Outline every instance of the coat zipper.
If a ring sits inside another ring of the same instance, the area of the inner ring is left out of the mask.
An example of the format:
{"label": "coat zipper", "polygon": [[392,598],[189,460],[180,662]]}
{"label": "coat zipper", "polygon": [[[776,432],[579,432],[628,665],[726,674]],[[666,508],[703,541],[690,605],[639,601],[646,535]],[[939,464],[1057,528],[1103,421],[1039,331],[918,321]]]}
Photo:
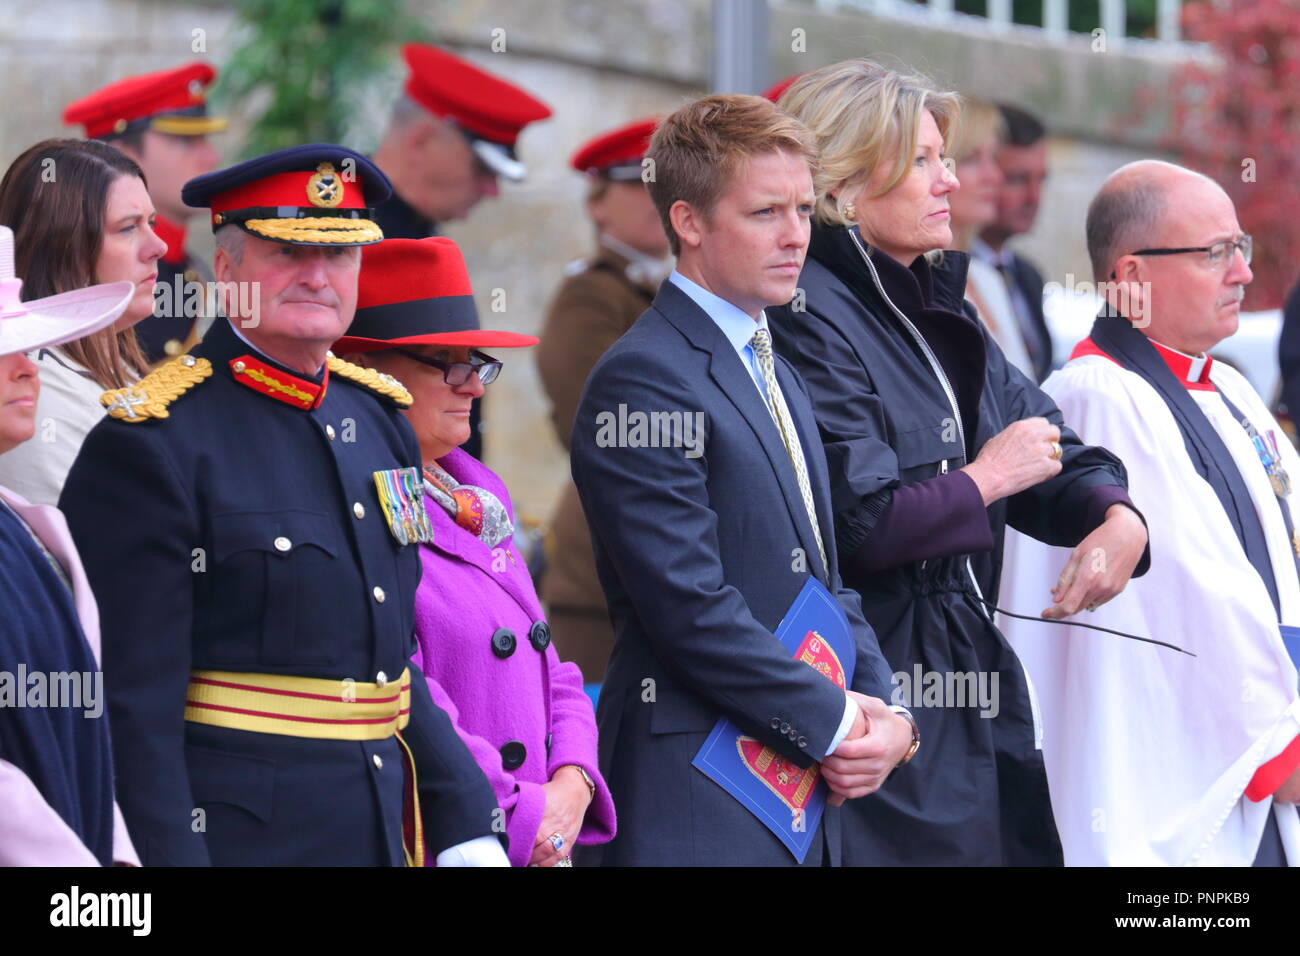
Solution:
{"label": "coat zipper", "polygon": [[[956,422],[963,458],[965,453],[964,426],[954,392],[946,375],[933,352],[924,338],[901,310],[894,304],[885,291],[875,268],[854,229],[849,229],[848,233],[871,273],[875,285],[884,300],[898,318],[921,349],[945,393]],[[941,468],[941,473],[946,473],[946,459]]]}
{"label": "coat zipper", "polygon": [[[934,373],[942,386],[957,424],[963,458],[966,452],[963,424],[953,390],[935,355],[917,329],[887,295],[879,278],[878,273],[862,245],[854,229],[849,228],[849,234],[872,275],[876,287],[885,301],[923,351]],[[1036,693],[1024,664],[1020,661],[1020,665],[1026,681],[1033,724],[1035,749],[1042,750],[1042,726]],[[983,595],[968,555],[965,562],[969,578],[979,599],[978,606],[985,617],[992,624],[993,620],[983,601]],[[940,463],[940,475],[948,472],[948,459]],[[920,564],[923,571],[929,560],[925,560]]]}

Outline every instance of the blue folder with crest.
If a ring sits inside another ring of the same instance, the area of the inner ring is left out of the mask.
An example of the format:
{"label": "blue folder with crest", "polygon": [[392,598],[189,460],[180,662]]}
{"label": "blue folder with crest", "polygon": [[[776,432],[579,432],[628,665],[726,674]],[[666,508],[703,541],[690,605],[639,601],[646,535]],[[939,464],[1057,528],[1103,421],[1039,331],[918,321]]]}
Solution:
{"label": "blue folder with crest", "polygon": [[[801,864],[821,823],[829,788],[821,778],[819,763],[803,769],[754,737],[747,736],[730,719],[722,718],[716,725],[691,763],[745,806],[780,839]],[[778,625],[775,635],[795,659],[807,664],[844,690],[851,684],[856,658],[856,644],[847,617],[835,597],[811,575]]]}

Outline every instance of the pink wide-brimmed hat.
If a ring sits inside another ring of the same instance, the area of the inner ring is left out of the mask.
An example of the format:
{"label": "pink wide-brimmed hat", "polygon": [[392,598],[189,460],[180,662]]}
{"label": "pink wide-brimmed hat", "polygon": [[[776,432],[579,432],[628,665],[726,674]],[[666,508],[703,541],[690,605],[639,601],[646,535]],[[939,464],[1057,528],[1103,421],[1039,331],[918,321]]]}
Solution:
{"label": "pink wide-brimmed hat", "polygon": [[125,311],[135,293],[135,285],[128,281],[100,284],[24,303],[20,298],[22,280],[14,275],[14,241],[12,229],[0,225],[0,357],[76,340],[108,327]]}

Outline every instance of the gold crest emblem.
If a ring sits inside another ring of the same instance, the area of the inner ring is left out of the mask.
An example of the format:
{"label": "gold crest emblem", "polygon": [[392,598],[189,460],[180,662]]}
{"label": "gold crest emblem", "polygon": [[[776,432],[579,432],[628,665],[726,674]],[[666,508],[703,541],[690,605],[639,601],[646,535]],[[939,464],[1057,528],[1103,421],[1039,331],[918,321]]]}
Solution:
{"label": "gold crest emblem", "polygon": [[344,199],[344,186],[341,176],[337,174],[331,163],[323,162],[318,165],[317,170],[309,179],[307,185],[307,196],[313,206],[330,208],[337,207]]}

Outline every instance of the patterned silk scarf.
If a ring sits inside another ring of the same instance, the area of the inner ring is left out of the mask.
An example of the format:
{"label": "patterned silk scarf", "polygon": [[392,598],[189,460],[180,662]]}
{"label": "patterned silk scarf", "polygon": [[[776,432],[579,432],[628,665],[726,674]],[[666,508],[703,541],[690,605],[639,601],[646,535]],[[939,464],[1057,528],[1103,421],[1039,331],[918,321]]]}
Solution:
{"label": "patterned silk scarf", "polygon": [[506,508],[496,495],[481,487],[463,484],[433,461],[424,465],[424,483],[426,491],[453,519],[457,525],[480,538],[490,548],[495,548],[513,534],[514,528]]}

